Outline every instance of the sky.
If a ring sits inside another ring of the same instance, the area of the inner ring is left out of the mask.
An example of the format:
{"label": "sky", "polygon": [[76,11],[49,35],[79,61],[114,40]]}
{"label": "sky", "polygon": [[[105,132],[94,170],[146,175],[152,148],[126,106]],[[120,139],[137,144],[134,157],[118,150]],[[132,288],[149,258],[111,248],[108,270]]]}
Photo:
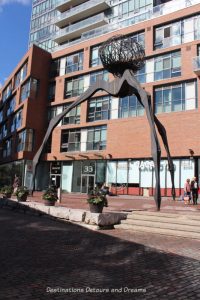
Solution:
{"label": "sky", "polygon": [[0,86],[4,83],[6,79],[14,69],[17,65],[28,49],[29,30],[30,26],[31,10],[32,0],[0,0]]}

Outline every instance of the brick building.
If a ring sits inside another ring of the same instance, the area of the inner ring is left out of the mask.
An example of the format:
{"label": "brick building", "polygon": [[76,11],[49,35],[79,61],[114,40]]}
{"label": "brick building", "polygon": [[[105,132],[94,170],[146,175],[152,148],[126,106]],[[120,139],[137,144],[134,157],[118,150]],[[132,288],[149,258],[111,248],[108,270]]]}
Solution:
{"label": "brick building", "polygon": [[[50,53],[35,46],[30,49],[11,75],[1,90],[0,127],[1,153],[2,151],[0,170],[1,183],[9,180],[18,171],[25,185],[29,185],[31,177],[31,161],[41,142],[50,119],[62,111],[99,78],[111,81],[114,77],[102,68],[98,53],[99,46],[107,39],[116,34],[123,34],[131,37],[145,46],[146,60],[145,67],[135,75],[150,96],[154,112],[167,130],[169,144],[175,167],[175,185],[179,195],[186,178],[200,175],[200,133],[199,129],[200,117],[199,107],[200,69],[200,1],[159,1],[128,1],[89,1],[61,0],[57,5],[58,16],[51,20],[57,28],[56,33],[52,34],[50,39],[58,45]],[[86,193],[96,184],[100,185],[105,182],[109,185],[114,193],[141,195],[152,194],[155,183],[154,172],[151,156],[150,131],[145,113],[135,96],[120,98],[114,98],[101,91],[68,114],[54,130],[43,155],[37,172],[36,189],[43,190],[51,181],[62,188],[63,193],[68,192]],[[161,178],[162,195],[170,195],[171,184],[167,164],[165,151],[162,147]],[[140,6],[138,8],[134,6],[137,2]]]}

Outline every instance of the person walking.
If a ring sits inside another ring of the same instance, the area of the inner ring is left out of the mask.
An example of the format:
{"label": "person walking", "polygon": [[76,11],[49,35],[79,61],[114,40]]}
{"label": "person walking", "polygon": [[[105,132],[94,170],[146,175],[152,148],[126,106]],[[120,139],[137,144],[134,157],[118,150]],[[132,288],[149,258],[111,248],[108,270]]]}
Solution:
{"label": "person walking", "polygon": [[[189,204],[190,203],[191,195],[191,190],[190,179],[188,179],[190,178],[186,179],[186,181],[184,185],[184,196],[185,204]],[[187,201],[185,198],[187,198],[188,197]]]}
{"label": "person walking", "polygon": [[195,177],[193,177],[191,183],[191,189],[192,195],[193,205],[197,205],[198,193],[198,185],[197,178]]}

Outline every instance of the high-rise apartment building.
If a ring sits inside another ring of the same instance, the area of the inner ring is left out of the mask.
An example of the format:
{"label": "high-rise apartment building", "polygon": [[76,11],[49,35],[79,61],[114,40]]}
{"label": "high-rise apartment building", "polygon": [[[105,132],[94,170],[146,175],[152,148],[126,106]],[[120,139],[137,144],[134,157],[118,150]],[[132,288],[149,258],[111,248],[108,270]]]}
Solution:
{"label": "high-rise apartment building", "polygon": [[[17,170],[28,187],[32,175],[31,162],[39,146],[50,119],[60,113],[90,86],[100,78],[111,81],[114,77],[103,69],[98,52],[99,46],[107,39],[117,34],[128,35],[145,46],[146,60],[145,66],[135,75],[150,96],[153,110],[166,129],[175,168],[175,185],[178,196],[181,192],[186,178],[196,176],[200,177],[200,132],[199,128],[200,112],[199,106],[200,100],[200,0],[144,1],[118,1],[90,1],[62,0],[57,2],[47,1],[34,1],[33,6],[30,43],[35,43],[44,48],[51,49],[51,53],[34,46],[29,51],[16,68],[0,91],[0,146],[2,154],[0,164],[0,184],[9,180],[9,175]],[[113,193],[141,195],[153,194],[155,182],[154,168],[151,156],[150,133],[144,110],[135,96],[120,97],[111,97],[103,91],[99,91],[92,97],[66,115],[54,130],[39,164],[36,181],[36,190],[43,190],[50,181],[61,187],[63,193],[77,192],[86,194],[95,184],[100,185],[106,181]],[[162,195],[170,195],[171,185],[165,150],[162,148],[161,177]],[[7,168],[13,172],[6,173]],[[32,95],[32,87],[36,93]],[[22,166],[16,170],[16,166]]]}

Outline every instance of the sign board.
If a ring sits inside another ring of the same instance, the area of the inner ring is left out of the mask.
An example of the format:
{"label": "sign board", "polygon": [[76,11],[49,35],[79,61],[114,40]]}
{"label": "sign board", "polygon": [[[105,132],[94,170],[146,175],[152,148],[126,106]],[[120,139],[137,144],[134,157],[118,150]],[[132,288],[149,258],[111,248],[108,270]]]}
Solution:
{"label": "sign board", "polygon": [[61,174],[61,162],[52,162],[51,165],[51,174]]}
{"label": "sign board", "polygon": [[82,165],[82,174],[87,175],[94,175],[95,173],[95,162],[91,162],[85,161],[87,162],[83,162]]}

